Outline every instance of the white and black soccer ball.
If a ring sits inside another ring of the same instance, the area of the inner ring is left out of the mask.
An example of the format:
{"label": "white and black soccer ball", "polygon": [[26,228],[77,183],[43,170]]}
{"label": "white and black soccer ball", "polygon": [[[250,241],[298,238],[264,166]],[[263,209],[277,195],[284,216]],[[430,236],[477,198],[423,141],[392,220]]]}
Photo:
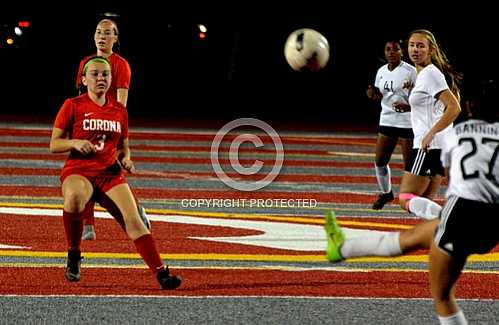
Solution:
{"label": "white and black soccer ball", "polygon": [[315,30],[306,28],[296,30],[290,34],[286,41],[284,51],[285,57],[291,68],[297,71],[318,71],[325,67],[329,59],[330,53],[328,40],[323,35]]}

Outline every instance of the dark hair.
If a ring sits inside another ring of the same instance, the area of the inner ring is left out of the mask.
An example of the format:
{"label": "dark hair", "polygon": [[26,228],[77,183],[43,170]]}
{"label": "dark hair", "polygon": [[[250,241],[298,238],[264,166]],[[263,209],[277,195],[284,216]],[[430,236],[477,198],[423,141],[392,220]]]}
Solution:
{"label": "dark hair", "polygon": [[485,120],[491,122],[499,122],[499,108],[497,96],[499,92],[498,80],[487,79],[476,83],[475,85],[467,89],[466,96],[470,102],[471,116],[472,118]]}
{"label": "dark hair", "polygon": [[391,43],[400,44],[398,45],[402,46],[404,42],[402,42],[404,41],[398,38],[393,38],[394,37],[390,38],[387,38],[385,42],[385,47],[387,43]]}
{"label": "dark hair", "polygon": [[[386,38],[386,40],[383,44],[383,52],[381,53],[385,53],[387,44],[394,44],[398,45],[399,49],[401,53],[401,60],[404,60],[404,56],[403,41],[395,37],[388,37],[390,38]],[[383,63],[387,63],[386,54],[384,54],[382,60],[380,57],[379,61]]]}

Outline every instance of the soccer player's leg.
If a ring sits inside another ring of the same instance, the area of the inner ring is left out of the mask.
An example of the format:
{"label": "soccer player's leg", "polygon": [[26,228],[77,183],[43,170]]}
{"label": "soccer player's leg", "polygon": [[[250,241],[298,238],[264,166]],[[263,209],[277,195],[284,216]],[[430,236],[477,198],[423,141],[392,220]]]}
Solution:
{"label": "soccer player's leg", "polygon": [[164,289],[174,289],[181,285],[182,280],[180,276],[171,275],[168,268],[161,259],[153,238],[151,234],[139,216],[138,209],[130,187],[125,182],[106,190],[105,194],[121,211],[127,235],[132,239],[139,253],[148,267],[156,277],[160,285]]}
{"label": "soccer player's leg", "polygon": [[345,236],[342,229],[337,223],[336,216],[334,211],[327,211],[325,217],[325,229],[327,238],[327,242],[326,255],[327,259],[332,262],[337,262],[343,260],[344,258],[341,253],[341,247],[345,240]]}
{"label": "soccer player's leg", "polygon": [[80,248],[83,229],[83,222],[82,213],[93,192],[93,188],[90,182],[84,177],[80,175],[70,175],[64,178],[62,186],[62,191],[64,198],[63,220],[68,249],[67,262],[67,266],[65,270],[65,276],[68,281],[80,281],[80,276],[81,251]]}
{"label": "soccer player's leg", "polygon": [[372,209],[378,210],[383,208],[385,204],[394,200],[391,181],[391,171],[388,164],[391,158],[393,152],[397,144],[398,138],[378,133],[376,146],[375,165],[375,173],[379,188],[381,192],[378,196],[376,201],[372,204]]}
{"label": "soccer player's leg", "polygon": [[426,197],[424,197],[430,187],[438,189],[438,186],[431,186],[433,178],[416,175],[406,172],[404,173],[401,184],[399,199],[400,206],[407,211],[423,219],[430,220],[438,218],[439,214],[442,209],[440,205]]}
{"label": "soccer player's leg", "polygon": [[441,316],[447,316],[456,314],[459,310],[452,288],[460,275],[465,263],[465,259],[461,259],[459,262],[445,252],[441,250],[433,243],[430,252],[430,277],[431,291],[437,312]]}
{"label": "soccer player's leg", "polygon": [[139,216],[142,221],[148,230],[151,230],[151,224],[146,212],[146,211],[143,205],[140,204],[134,191],[131,189],[133,197],[135,201],[138,208],[138,210]]}
{"label": "soccer player's leg", "polygon": [[410,164],[406,168],[401,181],[399,199],[399,203],[402,208],[414,214],[419,217],[429,220],[438,218],[441,210],[441,206],[431,200],[440,187],[443,173],[443,168],[439,159],[439,150],[432,150],[428,153],[420,149],[413,149],[410,160]]}
{"label": "soccer player's leg", "polygon": [[[390,231],[378,231],[361,229],[342,229],[338,224],[334,212],[330,211],[326,213],[325,227],[327,238],[326,256],[329,261],[338,262],[348,258],[372,256],[398,256],[402,254],[401,241],[401,233]],[[415,243],[405,243],[407,249],[410,250],[409,244],[416,246]]]}
{"label": "soccer player's leg", "polygon": [[[140,204],[134,191],[131,189],[133,197],[136,203],[136,205],[138,209],[139,216],[142,221],[148,230],[151,230],[151,224],[146,212],[144,206]],[[121,162],[124,153],[120,150],[117,155],[117,161],[123,169],[123,166],[121,166]]]}
{"label": "soccer player's leg", "polygon": [[94,213],[95,205],[95,201],[91,200],[87,203],[87,204],[84,211],[82,212],[83,222],[84,224],[83,229],[82,240],[95,240],[96,238],[95,225],[95,218]]}

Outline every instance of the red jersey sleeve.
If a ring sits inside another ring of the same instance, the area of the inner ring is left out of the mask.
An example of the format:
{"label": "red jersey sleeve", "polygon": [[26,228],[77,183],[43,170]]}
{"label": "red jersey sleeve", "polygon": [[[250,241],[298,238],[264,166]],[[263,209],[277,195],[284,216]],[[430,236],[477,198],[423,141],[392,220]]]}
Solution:
{"label": "red jersey sleeve", "polygon": [[69,130],[71,127],[73,120],[73,104],[71,100],[67,99],[66,99],[59,111],[56,117],[54,124],[54,128],[58,128],[64,130]]}
{"label": "red jersey sleeve", "polygon": [[124,59],[119,61],[119,63],[116,68],[116,72],[112,77],[116,79],[115,81],[116,89],[125,88],[125,89],[129,89],[130,85],[131,75],[131,69],[129,63],[125,60]]}

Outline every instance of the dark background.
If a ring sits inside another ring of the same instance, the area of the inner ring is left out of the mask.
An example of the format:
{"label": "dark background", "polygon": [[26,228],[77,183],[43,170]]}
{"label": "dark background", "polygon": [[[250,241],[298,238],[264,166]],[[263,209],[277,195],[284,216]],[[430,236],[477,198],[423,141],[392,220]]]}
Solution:
{"label": "dark background", "polygon": [[[465,85],[486,78],[496,78],[498,70],[496,44],[499,30],[495,13],[491,6],[476,2],[473,7],[442,4],[419,3],[405,6],[395,3],[383,7],[352,2],[334,10],[336,3],[304,2],[238,2],[210,5],[193,2],[141,2],[100,1],[68,2],[21,2],[2,8],[0,15],[3,36],[20,20],[29,20],[31,25],[13,46],[7,46],[2,38],[0,46],[0,93],[2,97],[0,116],[3,120],[22,115],[24,119],[52,120],[65,98],[76,95],[75,77],[79,59],[95,51],[93,36],[97,22],[105,12],[116,13],[120,36],[120,52],[132,65],[132,78],[128,106],[130,116],[163,123],[170,121],[226,121],[239,117],[254,117],[274,121],[307,124],[347,122],[351,125],[377,125],[379,107],[365,98],[366,85],[373,82],[376,71],[382,64],[384,42],[388,38],[406,39],[411,29],[426,28],[432,31],[454,66],[465,74]],[[285,61],[283,53],[284,42],[291,31],[304,27],[312,28],[321,32],[330,41],[331,55],[327,68],[318,73],[294,72]],[[197,27],[199,23],[205,24],[208,29],[206,40],[199,40]]]}

